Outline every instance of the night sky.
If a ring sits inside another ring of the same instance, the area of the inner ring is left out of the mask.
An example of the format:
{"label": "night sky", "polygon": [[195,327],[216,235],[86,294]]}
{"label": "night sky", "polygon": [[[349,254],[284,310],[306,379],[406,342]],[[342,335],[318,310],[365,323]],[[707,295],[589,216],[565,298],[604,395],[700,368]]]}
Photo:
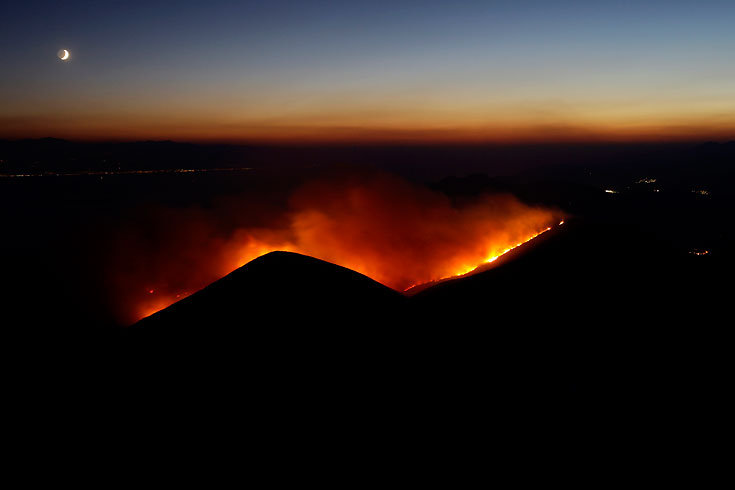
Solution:
{"label": "night sky", "polygon": [[[735,4],[732,0],[562,1],[322,1],[144,1],[71,1],[63,2],[5,2],[0,10],[0,52],[3,60],[0,81],[0,139],[50,136],[82,140],[171,139],[185,141],[259,142],[320,141],[485,141],[489,142],[695,140],[735,137]],[[59,49],[69,49],[72,58],[65,63],[56,57]]]}

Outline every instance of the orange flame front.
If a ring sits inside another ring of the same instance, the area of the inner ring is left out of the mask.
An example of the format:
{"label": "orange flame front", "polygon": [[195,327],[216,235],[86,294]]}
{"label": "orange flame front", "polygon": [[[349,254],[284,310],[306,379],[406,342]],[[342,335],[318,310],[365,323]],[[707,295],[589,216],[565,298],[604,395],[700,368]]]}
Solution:
{"label": "orange flame front", "polygon": [[176,230],[178,249],[169,248],[140,272],[146,277],[136,279],[145,294],[134,295],[134,313],[128,316],[128,321],[148,316],[262,255],[277,250],[301,253],[352,269],[398,291],[404,291],[416,285],[465,274],[550,230],[550,223],[558,222],[558,213],[546,208],[527,206],[508,194],[484,196],[470,203],[454,203],[446,196],[392,177],[380,175],[357,180],[324,181],[307,184],[291,196],[289,210],[276,226],[235,228],[227,239],[203,238],[207,215],[192,216],[184,222],[193,232]]}

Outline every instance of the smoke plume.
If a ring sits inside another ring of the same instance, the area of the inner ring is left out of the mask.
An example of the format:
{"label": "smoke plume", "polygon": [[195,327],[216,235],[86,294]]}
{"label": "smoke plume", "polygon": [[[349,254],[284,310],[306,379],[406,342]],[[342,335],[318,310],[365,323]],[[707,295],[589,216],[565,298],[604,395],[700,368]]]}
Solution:
{"label": "smoke plume", "polygon": [[304,184],[293,192],[284,207],[255,202],[222,204],[211,209],[158,209],[116,239],[116,261],[110,269],[110,285],[121,322],[131,323],[190,294],[263,254],[277,250],[297,252],[350,268],[401,292],[414,285],[468,272],[511,247],[524,241],[550,226],[558,217],[553,210],[526,205],[508,193],[484,195],[469,203],[457,205],[445,195],[386,174],[373,174],[322,179]]}

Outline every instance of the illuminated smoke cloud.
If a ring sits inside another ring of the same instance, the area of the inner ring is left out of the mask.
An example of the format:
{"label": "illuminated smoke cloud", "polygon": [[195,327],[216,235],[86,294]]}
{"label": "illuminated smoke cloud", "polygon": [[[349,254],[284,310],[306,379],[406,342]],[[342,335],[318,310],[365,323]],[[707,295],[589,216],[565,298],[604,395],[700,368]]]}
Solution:
{"label": "illuminated smoke cloud", "polygon": [[413,285],[465,273],[544,230],[560,218],[553,210],[528,206],[509,194],[483,195],[470,204],[454,205],[447,196],[385,174],[324,179],[307,183],[293,193],[285,210],[250,203],[243,208],[226,207],[213,210],[160,210],[150,218],[144,230],[128,231],[116,242],[119,246],[116,264],[111,270],[114,302],[122,322],[129,323],[154,312],[199,289],[255,258],[273,250],[286,250],[316,257],[360,272],[394,289],[402,291]]}

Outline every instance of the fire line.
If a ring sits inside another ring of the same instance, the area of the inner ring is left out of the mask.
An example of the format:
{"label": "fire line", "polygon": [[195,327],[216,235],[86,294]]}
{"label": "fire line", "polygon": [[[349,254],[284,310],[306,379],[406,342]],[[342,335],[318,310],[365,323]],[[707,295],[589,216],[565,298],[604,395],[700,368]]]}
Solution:
{"label": "fire line", "polygon": [[[533,240],[543,234],[551,230],[554,227],[547,227],[539,232],[512,246],[505,249],[498,254],[485,260],[484,264],[481,264],[469,270],[450,276],[445,277],[435,280],[414,284],[405,289],[404,288],[404,293],[418,286],[425,284],[442,282],[448,279],[465,276],[472,273],[480,267],[485,264],[494,262],[501,257],[511,251]],[[559,222],[558,226],[564,225],[564,220]]]}
{"label": "fire line", "polygon": [[[438,283],[449,279],[461,277],[471,274],[479,268],[486,264],[492,263],[511,251],[531,241],[554,228],[550,226],[505,249],[493,256],[487,258],[480,264],[476,266],[466,268],[453,275],[443,277],[436,279],[416,283],[407,288],[403,289],[404,294],[414,288],[425,284]],[[176,302],[177,301],[190,295],[190,292],[181,292],[174,297],[163,297],[159,298],[142,311],[138,318],[141,319],[152,315]],[[261,250],[256,254],[258,257],[272,251],[279,249],[287,250],[290,247],[284,246],[279,247],[268,247]],[[158,292],[150,288],[145,291],[152,296]],[[561,226],[565,223],[562,219],[557,226]]]}

